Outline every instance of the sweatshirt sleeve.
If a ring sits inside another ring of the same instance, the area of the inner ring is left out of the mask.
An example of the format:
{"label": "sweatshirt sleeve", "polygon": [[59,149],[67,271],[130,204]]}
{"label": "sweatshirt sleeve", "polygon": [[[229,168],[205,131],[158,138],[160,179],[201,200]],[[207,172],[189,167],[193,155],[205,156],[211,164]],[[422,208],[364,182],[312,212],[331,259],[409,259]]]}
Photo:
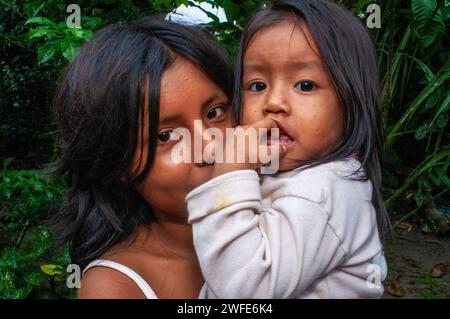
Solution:
{"label": "sweatshirt sleeve", "polygon": [[[258,174],[250,170],[243,170],[229,173],[215,178],[190,192],[187,197],[189,220],[193,227],[194,244],[208,289],[207,298],[294,298],[309,287],[316,279],[339,265],[345,256],[338,237],[328,222],[328,215],[321,206],[320,200],[316,201],[294,194],[278,197],[266,205],[262,197]],[[293,188],[289,184],[280,187]]]}

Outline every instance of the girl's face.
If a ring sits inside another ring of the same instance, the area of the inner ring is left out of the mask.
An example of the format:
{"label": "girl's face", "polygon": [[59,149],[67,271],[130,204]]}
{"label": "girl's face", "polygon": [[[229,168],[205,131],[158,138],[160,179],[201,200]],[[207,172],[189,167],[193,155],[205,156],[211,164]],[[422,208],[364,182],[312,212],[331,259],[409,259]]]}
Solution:
{"label": "girl's face", "polygon": [[253,123],[265,117],[270,117],[277,122],[280,130],[280,143],[286,147],[286,153],[280,160],[280,170],[288,170],[300,166],[296,161],[318,158],[331,150],[341,140],[343,133],[343,112],[338,100],[335,90],[327,74],[324,69],[318,49],[305,24],[297,27],[293,21],[286,20],[260,30],[251,39],[245,52],[243,63],[243,125]]}
{"label": "girl's face", "polygon": [[[171,154],[172,148],[181,141],[173,139],[173,130],[177,128],[185,128],[189,130],[192,138],[194,134],[194,120],[202,120],[202,130],[212,127],[219,128],[224,134],[226,127],[233,127],[233,117],[228,98],[222,90],[213,82],[195,65],[183,57],[177,56],[174,63],[162,74],[160,94],[160,109],[157,145],[153,165],[148,174],[139,186],[138,190],[151,206],[158,218],[172,219],[176,221],[187,222],[187,210],[185,202],[185,197],[192,188],[208,180],[208,175],[209,170],[201,169],[202,164],[186,163],[176,163],[172,161]],[[139,139],[134,164],[130,169],[135,174],[144,168],[147,155],[147,149],[149,126],[147,115],[148,110],[144,110],[145,114],[143,152],[141,165],[139,165],[140,152],[141,152]],[[191,141],[192,149],[195,144]],[[200,135],[204,132],[196,132]]]}

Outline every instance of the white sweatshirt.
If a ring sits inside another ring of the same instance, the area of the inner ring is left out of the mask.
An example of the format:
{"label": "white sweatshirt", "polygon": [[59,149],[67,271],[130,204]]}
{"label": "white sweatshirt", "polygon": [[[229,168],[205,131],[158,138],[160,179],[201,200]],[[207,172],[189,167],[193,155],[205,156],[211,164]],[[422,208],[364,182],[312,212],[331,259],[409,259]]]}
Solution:
{"label": "white sweatshirt", "polygon": [[372,187],[369,181],[354,180],[358,174],[348,177],[360,168],[360,163],[353,158],[306,168],[302,168],[272,176],[262,176],[261,185],[258,174],[251,170],[236,171],[217,177],[198,187],[188,194],[186,199],[189,213],[189,221],[193,227],[194,244],[206,282],[199,297],[210,298],[380,298],[383,292],[382,281],[386,278],[387,269],[377,229],[376,214],[371,202]]}

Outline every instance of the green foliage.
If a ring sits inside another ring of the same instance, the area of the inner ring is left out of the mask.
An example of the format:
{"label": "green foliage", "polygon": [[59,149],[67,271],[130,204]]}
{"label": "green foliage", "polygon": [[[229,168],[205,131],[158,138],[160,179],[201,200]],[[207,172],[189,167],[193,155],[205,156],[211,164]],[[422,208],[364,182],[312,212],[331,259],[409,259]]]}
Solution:
{"label": "green foliage", "polygon": [[[75,55],[80,46],[93,35],[92,29],[82,28],[68,28],[65,22],[62,22],[58,24],[46,18],[40,17],[35,17],[28,19],[25,23],[25,25],[36,25],[36,27],[29,30],[29,39],[40,38],[45,41],[37,47],[38,63],[44,63],[51,59],[56,53],[60,53],[67,60],[71,60]],[[89,19],[85,17],[86,22],[85,23],[88,27],[93,28],[101,22],[101,18],[90,17]]]}
{"label": "green foliage", "polygon": [[420,289],[420,294],[422,298],[427,299],[443,299],[447,298],[446,293],[448,290],[448,284],[439,279],[428,276],[424,276],[417,279]]}
{"label": "green foliage", "polygon": [[3,169],[1,173],[0,192],[0,208],[2,212],[6,212],[1,216],[2,220],[8,222],[8,227],[12,230],[17,230],[27,224],[34,224],[39,222],[43,216],[41,212],[51,209],[60,195],[65,191],[65,183],[62,179],[52,178],[44,175],[40,172],[36,170],[9,170],[8,168],[12,160],[10,157],[3,162]]}
{"label": "green foliage", "polygon": [[423,49],[427,48],[443,35],[446,29],[445,22],[444,7],[438,6],[436,0],[412,0],[411,5],[413,16],[413,29],[417,34],[420,43]]}
{"label": "green foliage", "polygon": [[52,273],[44,270],[48,269],[42,266],[50,262],[60,265],[70,264],[67,251],[58,255],[55,252],[55,243],[44,221],[58,210],[60,199],[66,187],[62,179],[43,175],[37,170],[10,170],[9,166],[12,159],[8,159],[3,162],[3,167],[0,178],[0,298],[25,298],[29,296],[44,297],[60,297],[70,295],[64,284],[64,273]]}
{"label": "green foliage", "polygon": [[[402,6],[401,1],[378,1],[383,9],[382,28],[373,32],[376,41],[382,85],[383,119],[385,128],[386,142],[385,178],[386,204],[389,209],[403,214],[410,210],[405,216],[409,217],[419,212],[423,212],[422,207],[433,206],[447,194],[450,189],[448,168],[450,164],[448,120],[450,116],[450,59],[446,24],[449,18],[449,3],[432,0],[412,0],[409,7]],[[402,10],[394,10],[400,6]]]}
{"label": "green foliage", "polygon": [[[74,292],[69,291],[65,284],[65,267],[70,263],[70,259],[66,251],[56,256],[54,250],[54,242],[48,229],[42,225],[29,230],[26,237],[19,247],[10,246],[3,249],[0,255],[0,298],[5,299],[19,299],[32,297],[37,298],[53,298],[74,297]],[[58,265],[52,265],[53,272],[48,271],[49,266],[47,264],[49,260]]]}
{"label": "green foliage", "polygon": [[24,168],[47,162],[51,159],[54,153],[55,128],[52,121],[51,102],[59,71],[59,68],[52,65],[39,66],[36,62],[34,47],[26,39],[27,29],[24,25],[24,21],[28,18],[27,12],[33,13],[32,7],[24,4],[23,13],[15,2],[1,1],[0,12],[0,65],[0,161],[7,157],[16,157],[15,166]]}
{"label": "green foliage", "polygon": [[[403,185],[390,197],[386,201],[386,205],[390,206],[391,202],[397,199],[408,188],[421,177],[424,178],[419,183],[419,188],[425,186],[429,191],[434,186],[441,186],[442,183],[445,187],[450,187],[450,181],[447,175],[448,169],[450,162],[450,147],[447,146],[436,154],[432,154],[414,169],[405,180]],[[423,203],[423,200],[415,200],[420,207]]]}

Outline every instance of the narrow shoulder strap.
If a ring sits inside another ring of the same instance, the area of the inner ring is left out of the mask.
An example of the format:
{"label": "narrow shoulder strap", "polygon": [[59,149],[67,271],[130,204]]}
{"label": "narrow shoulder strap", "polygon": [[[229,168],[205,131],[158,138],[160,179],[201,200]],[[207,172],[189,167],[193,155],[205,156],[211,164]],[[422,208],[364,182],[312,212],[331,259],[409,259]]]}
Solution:
{"label": "narrow shoulder strap", "polygon": [[147,282],[137,273],[133,270],[126,266],[116,262],[108,260],[99,259],[91,262],[83,271],[84,273],[91,268],[99,266],[111,268],[120,272],[130,278],[140,289],[146,297],[148,299],[158,299],[158,298]]}

